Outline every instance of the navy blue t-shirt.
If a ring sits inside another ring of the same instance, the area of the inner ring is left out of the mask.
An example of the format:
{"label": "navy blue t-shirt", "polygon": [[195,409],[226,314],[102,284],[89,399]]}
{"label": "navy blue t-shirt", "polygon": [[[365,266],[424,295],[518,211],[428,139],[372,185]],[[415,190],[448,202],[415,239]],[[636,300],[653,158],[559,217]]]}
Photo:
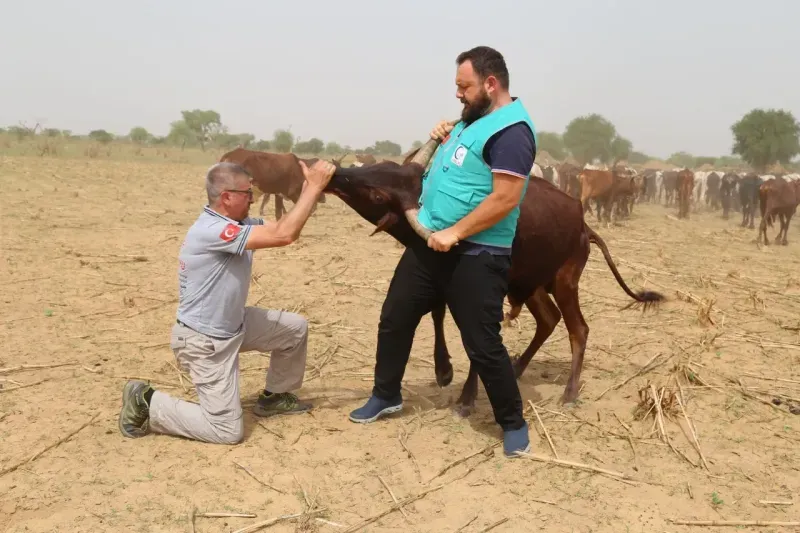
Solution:
{"label": "navy blue t-shirt", "polygon": [[[484,145],[483,155],[484,159],[493,172],[513,175],[523,179],[527,179],[533,166],[536,152],[535,140],[531,130],[526,123],[517,123],[495,133]],[[458,252],[471,255],[478,255],[482,250],[497,255],[510,255],[511,249],[460,241],[458,246],[454,247]]]}

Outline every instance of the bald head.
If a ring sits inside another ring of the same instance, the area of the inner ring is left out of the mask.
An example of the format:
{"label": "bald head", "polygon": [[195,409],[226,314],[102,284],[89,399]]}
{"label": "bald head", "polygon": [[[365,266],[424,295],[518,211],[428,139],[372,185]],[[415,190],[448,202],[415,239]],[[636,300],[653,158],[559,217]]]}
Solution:
{"label": "bald head", "polygon": [[210,167],[207,173],[206,180],[206,188],[209,205],[211,206],[215,205],[223,191],[236,188],[236,182],[244,180],[250,182],[251,176],[245,168],[235,163],[227,162],[219,162]]}

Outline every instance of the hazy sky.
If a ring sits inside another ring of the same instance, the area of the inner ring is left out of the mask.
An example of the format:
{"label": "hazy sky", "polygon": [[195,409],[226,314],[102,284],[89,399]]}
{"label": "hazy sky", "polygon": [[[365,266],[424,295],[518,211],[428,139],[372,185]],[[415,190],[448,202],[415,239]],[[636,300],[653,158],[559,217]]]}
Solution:
{"label": "hazy sky", "polygon": [[785,108],[800,116],[800,1],[794,0],[671,0],[474,1],[410,0],[403,2],[355,1],[242,1],[178,0],[122,2],[111,0],[0,0],[0,126],[43,120],[46,126],[84,133],[101,127],[122,135],[138,124],[157,134],[165,134],[182,109],[216,109],[233,132],[250,132],[269,139],[275,129],[289,127],[300,138],[318,137],[361,148],[383,138],[401,143],[405,151],[414,139],[423,139],[438,119],[456,117],[461,107],[454,95],[455,58],[459,52],[480,44],[496,47],[505,57],[510,70],[512,94],[522,99],[539,130],[561,131],[574,116],[596,112],[608,117],[637,150],[663,157],[682,149],[698,155],[728,155],[732,142],[729,126],[754,107]]}

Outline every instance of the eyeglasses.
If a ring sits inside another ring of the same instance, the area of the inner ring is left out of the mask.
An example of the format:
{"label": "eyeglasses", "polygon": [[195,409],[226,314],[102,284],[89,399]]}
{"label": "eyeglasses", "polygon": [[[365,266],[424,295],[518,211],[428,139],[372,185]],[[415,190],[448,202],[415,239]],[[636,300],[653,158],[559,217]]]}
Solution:
{"label": "eyeglasses", "polygon": [[234,192],[246,194],[251,198],[253,198],[253,189],[251,188],[246,190],[227,189],[226,191],[229,192]]}

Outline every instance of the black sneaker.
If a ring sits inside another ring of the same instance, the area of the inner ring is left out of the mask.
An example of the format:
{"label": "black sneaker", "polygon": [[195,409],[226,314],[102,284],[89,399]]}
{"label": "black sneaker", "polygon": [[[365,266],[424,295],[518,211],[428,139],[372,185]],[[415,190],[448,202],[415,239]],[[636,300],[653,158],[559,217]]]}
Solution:
{"label": "black sneaker", "polygon": [[281,393],[274,393],[267,397],[262,390],[253,409],[254,414],[261,417],[267,417],[279,414],[300,414],[310,411],[312,407],[311,403],[302,402],[298,400],[297,396],[289,392]]}
{"label": "black sneaker", "polygon": [[133,381],[128,381],[123,389],[122,406],[119,417],[119,429],[124,436],[131,438],[137,438],[145,436],[150,433],[149,420],[149,407],[144,397],[145,392],[151,389],[150,385],[142,381],[135,380]]}

